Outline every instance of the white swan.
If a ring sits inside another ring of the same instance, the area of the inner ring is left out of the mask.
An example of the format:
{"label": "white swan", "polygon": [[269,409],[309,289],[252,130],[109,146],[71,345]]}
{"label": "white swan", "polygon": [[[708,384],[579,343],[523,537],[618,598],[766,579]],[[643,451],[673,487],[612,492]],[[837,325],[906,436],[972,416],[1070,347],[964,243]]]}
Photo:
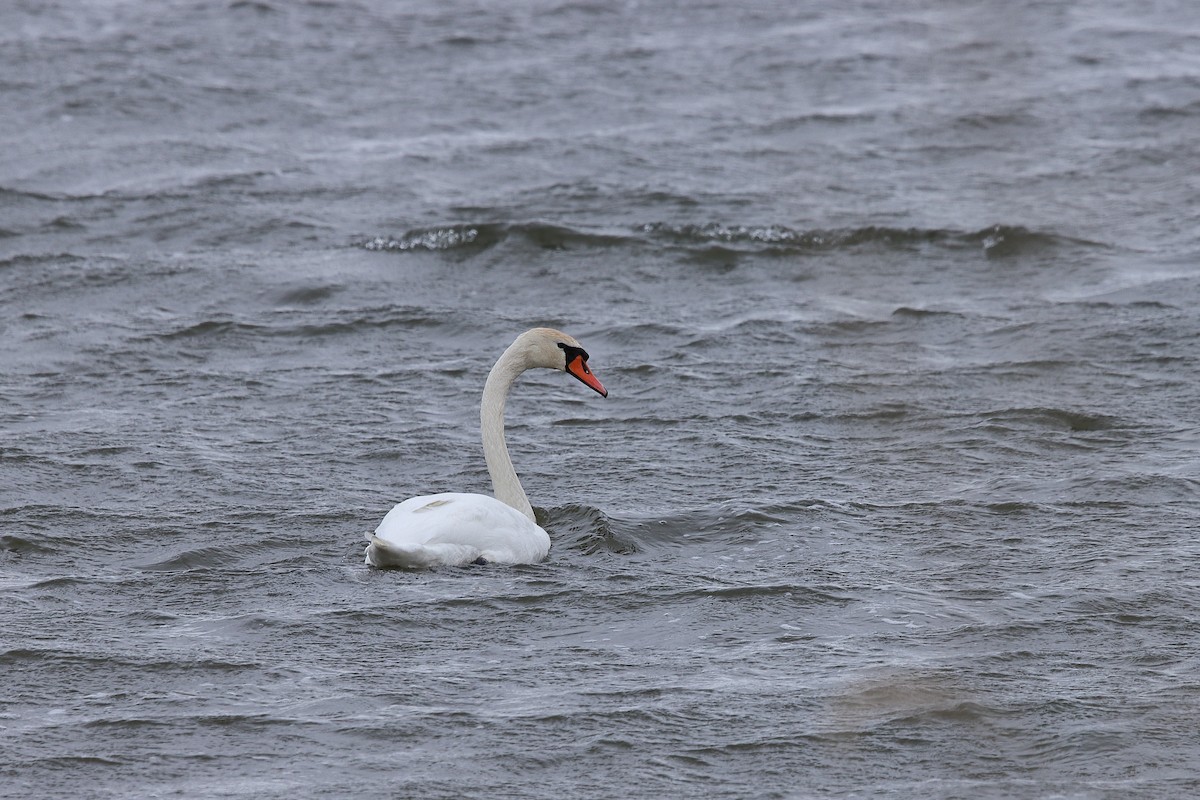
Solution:
{"label": "white swan", "polygon": [[587,352],[570,336],[551,328],[535,328],[520,335],[500,356],[486,379],[481,405],[481,424],[483,449],[495,496],[464,493],[442,493],[411,498],[395,506],[383,519],[366,547],[366,564],[378,567],[424,568],[440,565],[463,565],[481,561],[510,564],[540,562],[549,552],[550,540],[546,531],[536,524],[533,510],[513,467],[504,438],[504,408],[508,392],[520,373],[535,367],[564,370],[606,398],[608,392],[589,369]]}

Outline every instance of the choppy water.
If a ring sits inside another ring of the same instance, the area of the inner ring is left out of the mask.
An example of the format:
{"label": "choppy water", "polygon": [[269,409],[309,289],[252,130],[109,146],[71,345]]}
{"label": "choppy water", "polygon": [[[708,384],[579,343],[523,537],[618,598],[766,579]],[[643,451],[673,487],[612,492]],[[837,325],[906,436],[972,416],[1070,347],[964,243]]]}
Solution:
{"label": "choppy water", "polygon": [[[7,797],[396,797],[1175,798],[1200,793],[1200,504],[1200,147],[1200,17],[1190,3],[598,3],[52,2],[0,4],[0,658],[0,795]],[[364,568],[361,539],[395,502],[416,493],[488,489],[475,422],[483,375],[516,332],[549,323],[580,337],[611,394],[607,401],[552,373],[528,375],[509,403],[509,447],[555,544],[545,564],[403,573]]]}

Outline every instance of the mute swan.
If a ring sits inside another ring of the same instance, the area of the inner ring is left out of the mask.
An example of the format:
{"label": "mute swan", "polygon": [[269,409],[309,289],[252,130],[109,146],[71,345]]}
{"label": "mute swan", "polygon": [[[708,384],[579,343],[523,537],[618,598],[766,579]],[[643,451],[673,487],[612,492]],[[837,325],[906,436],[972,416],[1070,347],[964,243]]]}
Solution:
{"label": "mute swan", "polygon": [[551,328],[535,328],[520,335],[501,355],[486,378],[480,412],[483,449],[495,496],[465,493],[442,493],[411,498],[395,506],[383,519],[366,547],[366,564],[378,567],[424,568],[439,565],[463,565],[479,561],[510,564],[539,562],[547,555],[550,547],[549,535],[535,521],[533,510],[513,467],[504,437],[504,411],[507,394],[518,376],[527,369],[540,367],[566,371],[605,398],[608,392],[588,367],[588,354],[574,338]]}

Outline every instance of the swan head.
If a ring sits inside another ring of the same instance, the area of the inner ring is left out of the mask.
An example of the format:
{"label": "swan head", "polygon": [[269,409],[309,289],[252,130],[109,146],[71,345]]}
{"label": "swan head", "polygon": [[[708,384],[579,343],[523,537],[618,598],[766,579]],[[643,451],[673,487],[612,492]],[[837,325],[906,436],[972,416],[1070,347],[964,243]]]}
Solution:
{"label": "swan head", "polygon": [[607,390],[591,371],[588,364],[589,355],[576,339],[560,331],[550,328],[535,328],[524,333],[515,341],[513,346],[520,355],[526,368],[547,368],[565,371],[605,398],[608,394]]}

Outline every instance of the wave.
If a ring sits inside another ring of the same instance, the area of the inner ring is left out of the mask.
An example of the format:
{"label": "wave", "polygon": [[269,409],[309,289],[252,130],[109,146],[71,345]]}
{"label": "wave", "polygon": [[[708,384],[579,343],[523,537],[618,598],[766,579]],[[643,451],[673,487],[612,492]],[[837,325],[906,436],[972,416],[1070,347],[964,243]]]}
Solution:
{"label": "wave", "polygon": [[[333,311],[330,319],[319,321],[295,320],[288,305],[283,305],[284,318],[267,321],[249,321],[226,318],[212,318],[184,324],[166,331],[144,334],[143,339],[176,340],[266,337],[316,337],[336,335],[370,329],[385,329],[399,326],[409,330],[419,327],[442,328],[455,322],[444,313],[436,313],[410,306],[383,307],[360,309],[354,313]],[[294,301],[298,296],[303,302],[318,303],[322,297],[331,296],[335,291],[327,292],[318,287],[311,291],[302,289],[283,297]]]}
{"label": "wave", "polygon": [[1016,407],[996,410],[985,414],[986,424],[1001,425],[1028,425],[1040,428],[1076,433],[1099,432],[1123,426],[1117,418],[1103,414],[1049,407]]}
{"label": "wave", "polygon": [[376,251],[447,250],[470,246],[487,247],[495,241],[481,240],[480,233],[482,226],[462,226],[448,228],[417,230],[406,233],[397,238],[378,236],[359,244],[363,249]]}
{"label": "wave", "polygon": [[690,248],[702,252],[717,246],[737,253],[760,252],[772,254],[871,247],[906,249],[931,245],[982,251],[986,257],[1001,257],[1066,247],[1099,246],[1103,244],[1052,232],[1036,231],[1017,225],[996,224],[976,231],[933,228],[902,228],[875,226],[838,229],[799,229],[779,224],[748,225],[713,222],[699,224],[643,223],[621,233],[598,232],[564,225],[541,222],[460,224],[414,229],[397,236],[376,236],[357,242],[357,246],[371,251],[481,251],[507,241],[517,241],[543,249],[608,248],[641,245]]}
{"label": "wave", "polygon": [[874,226],[840,229],[799,230],[779,225],[755,226],[729,226],[716,223],[677,226],[655,223],[642,226],[640,230],[649,237],[684,244],[713,244],[763,246],[778,249],[821,251],[876,246],[905,249],[932,244],[950,247],[981,249],[988,257],[1064,246],[1099,245],[1093,242],[1054,233],[1035,231],[1019,226],[997,224],[977,231],[921,228],[901,228]]}
{"label": "wave", "polygon": [[57,202],[72,199],[76,199],[66,195],[49,193],[17,188],[10,186],[0,186],[0,201],[7,203],[14,203],[21,200],[29,200],[45,202]]}
{"label": "wave", "polygon": [[220,336],[239,333],[245,333],[252,334],[260,332],[264,326],[256,324],[226,320],[207,320],[193,324],[168,332],[159,334],[158,338],[169,339]]}
{"label": "wave", "polygon": [[552,531],[559,546],[579,551],[587,555],[602,553],[629,554],[637,551],[636,542],[614,528],[611,520],[599,509],[591,506],[575,504],[542,510],[543,521]]}
{"label": "wave", "polygon": [[84,256],[66,252],[57,252],[55,253],[29,254],[19,254],[6,258],[0,259],[0,269],[15,267],[25,267],[29,266],[36,267],[43,265],[53,265],[78,264],[85,263],[87,259]]}
{"label": "wave", "polygon": [[397,237],[377,236],[359,243],[363,249],[378,251],[433,251],[486,249],[508,240],[520,240],[543,249],[565,249],[569,247],[606,247],[627,243],[632,238],[590,232],[562,225],[537,222],[524,223],[499,223],[465,224],[411,230]]}
{"label": "wave", "polygon": [[34,539],[12,534],[2,534],[0,538],[0,552],[7,552],[19,555],[31,555],[46,554],[54,552],[53,548],[49,547]]}

